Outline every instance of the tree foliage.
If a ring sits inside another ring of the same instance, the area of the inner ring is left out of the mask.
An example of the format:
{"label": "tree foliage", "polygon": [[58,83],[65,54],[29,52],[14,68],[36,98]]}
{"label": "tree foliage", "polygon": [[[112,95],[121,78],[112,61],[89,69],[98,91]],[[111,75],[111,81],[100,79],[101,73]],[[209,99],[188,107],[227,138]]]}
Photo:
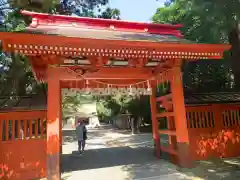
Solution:
{"label": "tree foliage", "polygon": [[150,123],[151,118],[149,97],[147,96],[139,96],[141,97],[135,96],[131,96],[123,95],[117,94],[119,95],[113,96],[100,97],[98,101],[97,111],[101,119],[104,120],[108,121],[112,119],[119,114],[123,114],[128,113],[134,116],[135,117],[141,117],[146,122]]}
{"label": "tree foliage", "polygon": [[[20,14],[21,9],[32,11],[54,14],[70,15],[92,17],[98,18],[113,19],[120,19],[120,11],[117,9],[113,9],[108,7],[108,0],[46,0],[42,1],[40,0],[0,0],[0,31],[10,31],[12,32],[23,31],[28,24],[30,23],[30,19],[25,17]],[[31,67],[26,57],[25,57],[11,53],[7,54],[0,51],[0,82],[1,86],[0,91],[0,96],[22,96],[27,94],[38,93],[45,93],[46,96],[47,94],[46,88],[47,90],[46,84],[38,84],[35,80],[32,73]],[[85,96],[87,95],[77,94],[76,96],[70,97],[63,97],[62,101],[63,113],[63,119],[65,119],[65,116],[77,111],[86,100],[94,100],[93,97]]]}
{"label": "tree foliage", "polygon": [[[236,30],[237,25],[239,21],[240,13],[238,9],[240,6],[240,2],[235,0],[225,1],[215,0],[211,1],[203,0],[195,0],[191,1],[183,0],[173,0],[167,2],[164,7],[158,8],[152,19],[156,23],[182,24],[185,26],[181,29],[186,39],[188,39],[200,43],[229,43],[233,45],[232,54],[226,53],[223,61],[200,61],[188,63],[183,67],[184,73],[184,79],[185,87],[195,91],[224,91],[233,89],[233,75],[234,73],[236,87],[238,87],[238,83],[237,79],[240,79],[237,74],[240,69],[236,70],[237,64],[240,57],[239,50],[239,37],[234,39],[235,41],[235,47],[229,39],[231,32]],[[237,54],[234,59],[233,53]]]}
{"label": "tree foliage", "polygon": [[93,96],[91,96],[87,94],[76,93],[76,95],[72,96],[63,96],[62,99],[62,108],[63,120],[66,117],[70,116],[75,113],[78,112],[79,108],[84,104],[90,103],[95,100],[94,99]]}
{"label": "tree foliage", "polygon": [[[23,31],[27,25],[30,22],[28,18],[24,17],[20,14],[20,10],[23,9],[31,11],[44,12],[55,14],[63,14],[72,15],[93,17],[97,17],[113,19],[120,19],[120,11],[116,9],[112,9],[108,7],[108,0],[60,0],[46,0],[42,1],[38,0],[0,0],[0,31],[9,31],[14,32],[19,31]],[[46,85],[36,83],[32,74],[31,68],[29,65],[28,61],[25,57],[13,54],[5,54],[0,51],[0,82],[1,86],[0,91],[0,95],[25,95],[28,93],[38,93],[38,91],[46,90]]]}

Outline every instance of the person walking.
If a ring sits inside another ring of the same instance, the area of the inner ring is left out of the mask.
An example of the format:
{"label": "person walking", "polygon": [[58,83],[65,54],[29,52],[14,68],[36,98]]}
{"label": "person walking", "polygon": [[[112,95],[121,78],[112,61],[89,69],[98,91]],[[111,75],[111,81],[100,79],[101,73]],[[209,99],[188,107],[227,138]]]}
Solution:
{"label": "person walking", "polygon": [[80,154],[83,154],[85,147],[85,142],[87,138],[87,130],[85,125],[83,121],[84,120],[78,119],[78,122],[76,126],[76,132],[78,143],[78,150]]}

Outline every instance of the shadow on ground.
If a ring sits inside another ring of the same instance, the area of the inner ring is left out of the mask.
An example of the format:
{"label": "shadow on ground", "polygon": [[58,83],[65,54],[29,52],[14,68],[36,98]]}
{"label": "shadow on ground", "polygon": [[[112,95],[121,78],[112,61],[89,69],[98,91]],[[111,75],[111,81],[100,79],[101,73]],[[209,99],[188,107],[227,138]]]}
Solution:
{"label": "shadow on ground", "polygon": [[[146,178],[150,180],[154,178],[160,179],[158,178],[165,176],[173,176],[180,177],[176,170],[175,166],[169,163],[164,160],[160,160],[154,157],[152,148],[146,148],[140,147],[142,148],[120,147],[110,147],[112,148],[107,148],[87,150],[83,156],[78,155],[78,153],[74,152],[70,155],[62,155],[62,160],[65,164],[62,164],[62,173],[66,173],[78,171],[94,170],[95,172],[99,169],[104,169],[108,168],[117,167],[126,175],[126,180],[135,179],[139,179]],[[106,178],[110,174],[105,174]]]}
{"label": "shadow on ground", "polygon": [[[78,155],[78,153],[74,151],[70,154],[63,154],[61,157],[61,173],[67,174],[72,172],[79,171],[86,173],[87,170],[94,170],[94,172],[105,168],[120,167],[121,171],[127,174],[126,178],[123,180],[138,179],[152,180],[167,179],[192,179],[196,180],[203,179],[216,180],[220,179],[229,180],[240,179],[240,158],[223,159],[204,161],[199,161],[195,163],[195,168],[189,169],[181,168],[177,167],[170,162],[168,154],[162,153],[162,156],[160,160],[154,157],[153,152],[153,142],[150,134],[140,134],[133,136],[126,132],[110,129],[101,129],[90,131],[88,135],[88,140],[87,144],[90,146],[105,146],[104,148],[88,149],[83,156]],[[65,130],[63,133],[63,137],[64,143],[70,143],[76,141],[74,130]],[[161,143],[165,144],[168,140],[168,137],[161,137]],[[96,137],[106,139],[106,142],[99,141],[95,141]],[[114,133],[120,135],[116,137],[110,137]],[[110,171],[113,172],[107,168],[106,172]],[[106,177],[110,175],[106,175]]]}
{"label": "shadow on ground", "polygon": [[110,167],[117,166],[143,163],[156,160],[153,156],[153,152],[152,149],[146,148],[140,148],[120,147],[114,147],[110,148],[106,148],[96,149],[87,150],[84,155],[85,156],[81,156],[75,151],[71,154],[62,155],[62,162],[64,162],[63,166],[62,167],[62,172],[76,171],[79,170],[93,169]]}
{"label": "shadow on ground", "polygon": [[195,168],[189,169],[177,167],[172,164],[167,160],[169,158],[165,157],[165,162],[163,159],[159,160],[159,163],[155,164],[150,163],[150,164],[147,162],[143,164],[133,164],[124,166],[124,171],[126,171],[130,174],[132,179],[136,179],[147,178],[147,179],[152,176],[157,178],[161,177],[166,176],[169,178],[178,179],[182,179],[205,180],[236,180],[240,179],[240,160],[239,158],[235,159],[217,160],[203,161],[196,162],[196,164]]}
{"label": "shadow on ground", "polygon": [[189,169],[180,168],[178,169],[179,171],[188,175],[193,175],[202,179],[217,180],[221,179],[225,180],[229,180],[240,179],[240,159],[238,158],[231,159],[229,158],[227,159],[214,159],[206,161],[199,161],[195,163],[195,168]]}
{"label": "shadow on ground", "polygon": [[[175,166],[162,160],[157,159],[154,155],[153,149],[153,145],[152,134],[150,133],[131,135],[130,132],[118,130],[110,129],[103,129],[99,129],[89,130],[87,144],[90,147],[102,147],[98,148],[88,149],[85,151],[84,156],[80,156],[77,151],[73,151],[69,154],[62,154],[61,159],[61,172],[65,175],[70,174],[76,172],[82,172],[83,174],[87,174],[93,170],[100,173],[104,171],[110,171],[116,173],[120,175],[127,174],[128,179],[143,178],[143,177],[148,178],[157,176],[159,180],[159,176],[175,173],[177,172]],[[73,143],[76,141],[75,134],[75,130],[64,130],[63,135],[64,144]]]}

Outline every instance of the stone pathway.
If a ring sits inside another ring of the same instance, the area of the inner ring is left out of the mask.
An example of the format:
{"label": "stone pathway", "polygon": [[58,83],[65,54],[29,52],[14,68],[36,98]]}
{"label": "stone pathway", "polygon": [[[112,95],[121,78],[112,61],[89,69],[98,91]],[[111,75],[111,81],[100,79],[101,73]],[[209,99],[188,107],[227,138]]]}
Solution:
{"label": "stone pathway", "polygon": [[77,149],[77,143],[74,137],[74,131],[70,130],[65,130],[63,133],[64,138],[62,161],[61,167],[62,171],[62,179],[71,180],[85,179],[86,180],[137,180],[148,180],[171,179],[175,180],[182,179],[193,179],[177,171],[175,166],[166,161],[157,159],[153,155],[153,151],[151,134],[130,135],[129,133],[125,133],[117,132],[107,127],[99,129],[90,129],[89,131],[86,149],[84,156],[79,156],[76,151]]}
{"label": "stone pathway", "polygon": [[[81,179],[88,180],[157,180],[170,180],[191,179],[193,180],[212,179],[216,180],[221,179],[240,179],[238,171],[239,165],[236,165],[240,160],[227,160],[235,163],[233,166],[229,161],[227,165],[221,165],[221,163],[207,162],[198,162],[196,168],[192,169],[180,169],[169,162],[165,160],[155,158],[153,154],[153,144],[151,134],[130,135],[128,132],[118,131],[105,126],[99,129],[89,129],[88,137],[85,154],[81,156],[77,154],[77,142],[75,138],[75,133],[72,129],[64,130],[63,135],[63,153],[61,158],[61,162],[62,179],[67,180],[77,180]],[[226,167],[230,167],[230,169],[226,169]]]}

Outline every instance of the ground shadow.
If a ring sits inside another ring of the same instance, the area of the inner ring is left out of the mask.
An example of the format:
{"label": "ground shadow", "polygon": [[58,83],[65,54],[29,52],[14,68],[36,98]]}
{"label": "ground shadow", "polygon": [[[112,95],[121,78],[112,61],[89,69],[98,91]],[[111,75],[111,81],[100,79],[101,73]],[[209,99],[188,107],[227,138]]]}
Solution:
{"label": "ground shadow", "polygon": [[[169,154],[165,153],[161,153],[161,159],[157,159],[153,154],[153,141],[150,134],[139,134],[132,136],[127,132],[110,129],[107,130],[104,128],[103,132],[101,128],[98,130],[91,131],[88,136],[88,146],[98,146],[102,148],[94,149],[87,149],[84,156],[79,156],[79,154],[74,151],[70,154],[63,154],[61,157],[61,170],[64,175],[74,171],[88,170],[92,169],[96,170],[102,168],[120,166],[121,169],[128,174],[129,179],[147,179],[151,180],[160,179],[170,179],[168,178],[177,179],[207,179],[214,180],[223,179],[225,180],[240,179],[240,159],[236,158],[232,159],[212,159],[208,161],[199,161],[195,163],[195,167],[191,169],[181,168],[176,166],[171,163]],[[74,143],[75,139],[74,136],[75,130],[68,131],[64,131],[63,135],[65,138],[70,137],[69,141]],[[168,136],[161,136],[161,144],[163,145],[168,143]],[[108,139],[103,146],[103,142],[95,141],[93,139],[97,137]],[[111,138],[112,133],[122,134],[117,138]]]}
{"label": "ground shadow", "polygon": [[[169,175],[177,174],[176,167],[164,159],[168,159],[167,156],[165,158],[160,160],[154,156],[152,133],[147,133],[132,135],[128,132],[115,130],[111,129],[102,131],[98,130],[90,131],[89,136],[93,141],[89,140],[86,142],[90,146],[98,146],[104,148],[90,149],[86,150],[83,156],[80,156],[77,151],[74,151],[70,154],[63,154],[61,157],[61,171],[63,175],[69,173],[78,171],[91,170],[95,170],[99,173],[98,169],[102,169],[112,167],[116,167],[120,168],[122,172],[126,173],[129,179],[144,178],[157,178]],[[108,140],[104,142],[105,147],[102,146],[103,142],[95,141],[94,140],[94,136],[97,136]],[[122,134],[118,137],[111,138],[112,133],[120,134]],[[71,136],[70,131],[65,134],[67,136]]]}
{"label": "ground shadow", "polygon": [[178,172],[173,164],[171,164],[163,160],[159,160],[158,162],[153,164],[153,163],[133,164],[124,166],[122,169],[126,172],[128,173],[129,180],[167,180],[171,179],[172,180],[187,179],[191,179],[191,178],[184,174]]}
{"label": "ground shadow", "polygon": [[158,162],[153,164],[148,162],[141,164],[131,164],[124,166],[123,170],[128,172],[130,179],[144,179],[144,178],[153,180],[162,179],[167,179],[171,178],[176,179],[184,179],[205,180],[217,180],[221,179],[226,180],[235,180],[240,179],[240,159],[215,160],[203,161],[196,162],[195,167],[190,169],[185,168],[181,168],[170,163],[169,161],[169,157],[166,153]]}
{"label": "ground shadow", "polygon": [[63,162],[61,168],[61,172],[68,172],[81,170],[92,169],[102,168],[109,167],[124,165],[133,164],[143,164],[150,161],[155,161],[158,159],[153,156],[153,150],[150,148],[141,148],[119,147],[113,147],[111,148],[91,149],[86,151],[83,156],[81,156],[75,151],[71,154],[63,154],[61,157],[61,161]]}
{"label": "ground shadow", "polygon": [[189,174],[194,176],[199,177],[202,179],[218,180],[219,179],[229,180],[240,179],[240,160],[239,158],[235,158],[233,159],[230,158],[226,159],[213,159],[206,161],[199,161],[195,162],[195,168],[189,169],[182,168],[178,168],[179,172],[186,174],[190,175]]}

